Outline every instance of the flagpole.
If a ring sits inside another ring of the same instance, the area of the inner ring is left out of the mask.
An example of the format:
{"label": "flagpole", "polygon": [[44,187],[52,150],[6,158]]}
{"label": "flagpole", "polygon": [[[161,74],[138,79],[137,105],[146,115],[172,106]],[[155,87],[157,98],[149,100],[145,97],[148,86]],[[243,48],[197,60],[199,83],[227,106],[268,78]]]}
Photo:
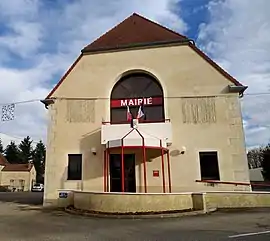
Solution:
{"label": "flagpole", "polygon": [[141,102],[137,115],[137,119],[139,123],[139,119],[144,116],[145,116],[144,110],[143,105],[144,107],[144,98],[145,100],[144,96],[143,99],[142,104]]}

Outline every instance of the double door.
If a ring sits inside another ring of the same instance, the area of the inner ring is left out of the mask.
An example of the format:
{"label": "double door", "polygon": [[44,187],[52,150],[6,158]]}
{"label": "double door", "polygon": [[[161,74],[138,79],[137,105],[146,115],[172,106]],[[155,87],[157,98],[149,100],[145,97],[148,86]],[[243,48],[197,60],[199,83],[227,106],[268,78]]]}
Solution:
{"label": "double door", "polygon": [[[110,191],[113,192],[122,192],[122,173],[121,158],[121,154],[110,154]],[[135,167],[135,154],[124,154],[124,174],[125,192],[136,192],[136,188]]]}

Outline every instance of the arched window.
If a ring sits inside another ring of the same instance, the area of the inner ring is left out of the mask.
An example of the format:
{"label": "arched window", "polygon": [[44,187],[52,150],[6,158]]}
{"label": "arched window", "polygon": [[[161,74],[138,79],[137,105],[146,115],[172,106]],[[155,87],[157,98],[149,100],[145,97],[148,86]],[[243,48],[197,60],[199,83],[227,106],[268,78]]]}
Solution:
{"label": "arched window", "polygon": [[143,102],[143,108],[145,115],[140,121],[143,122],[165,122],[164,111],[163,90],[159,82],[153,77],[145,73],[135,73],[122,77],[115,85],[111,93],[111,123],[123,123],[127,122],[127,104],[134,118],[136,118],[141,102]]}

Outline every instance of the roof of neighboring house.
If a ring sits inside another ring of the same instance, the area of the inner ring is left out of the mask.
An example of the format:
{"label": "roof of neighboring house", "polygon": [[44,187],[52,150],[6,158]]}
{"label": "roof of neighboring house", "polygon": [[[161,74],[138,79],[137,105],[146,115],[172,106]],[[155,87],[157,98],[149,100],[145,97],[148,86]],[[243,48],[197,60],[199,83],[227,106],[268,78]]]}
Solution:
{"label": "roof of neighboring house", "polygon": [[83,54],[101,52],[111,51],[116,50],[123,50],[138,47],[162,46],[166,45],[179,44],[183,44],[187,45],[192,49],[226,78],[230,81],[237,86],[244,86],[234,78],[228,73],[219,66],[198,48],[195,45],[192,40],[188,39],[187,37],[177,33],[161,25],[134,13],[119,24],[110,30],[90,44],[81,50],[81,54],[64,75],[58,83],[48,95],[45,99],[49,99],[52,95],[65,79],[73,69],[79,61]]}
{"label": "roof of neighboring house", "polygon": [[33,166],[33,164],[9,164],[5,166],[2,170],[2,172],[6,171],[17,172],[30,172]]}
{"label": "roof of neighboring house", "polygon": [[263,168],[255,168],[253,169],[249,169],[250,181],[264,181],[263,172],[262,174]]}
{"label": "roof of neighboring house", "polygon": [[0,155],[0,164],[1,166],[5,166],[9,164],[9,163],[5,157],[1,154]]}

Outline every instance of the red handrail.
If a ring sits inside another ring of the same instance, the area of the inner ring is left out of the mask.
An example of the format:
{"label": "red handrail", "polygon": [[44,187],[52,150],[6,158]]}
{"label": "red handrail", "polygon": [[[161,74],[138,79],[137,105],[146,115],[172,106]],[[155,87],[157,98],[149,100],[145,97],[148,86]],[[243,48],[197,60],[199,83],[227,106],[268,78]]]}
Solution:
{"label": "red handrail", "polygon": [[196,180],[196,182],[208,183],[219,184],[237,185],[241,185],[248,186],[252,185],[255,186],[263,186],[267,187],[269,186],[270,188],[270,183],[268,184],[257,184],[251,181],[250,183],[240,182],[232,182],[226,181],[210,180]]}
{"label": "red handrail", "polygon": [[219,184],[223,184],[238,185],[245,185],[247,186],[252,185],[250,183],[238,182],[220,181],[216,180],[196,180],[196,182],[211,183]]}

